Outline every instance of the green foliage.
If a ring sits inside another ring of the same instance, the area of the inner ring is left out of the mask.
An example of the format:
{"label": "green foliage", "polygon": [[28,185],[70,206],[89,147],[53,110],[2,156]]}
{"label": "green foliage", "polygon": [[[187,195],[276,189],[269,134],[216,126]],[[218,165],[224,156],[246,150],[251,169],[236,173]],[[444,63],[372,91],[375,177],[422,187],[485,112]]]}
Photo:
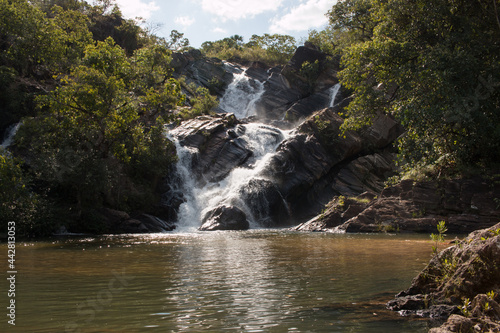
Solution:
{"label": "green foliage", "polygon": [[15,69],[18,74],[25,76],[31,76],[58,70],[75,60],[75,56],[79,56],[79,52],[83,51],[83,45],[90,41],[85,18],[80,14],[73,11],[64,12],[55,7],[53,18],[49,18],[37,7],[24,0],[16,0],[12,1],[0,0],[0,40],[1,46],[0,63]]}
{"label": "green foliage", "polygon": [[202,87],[197,87],[194,96],[190,101],[192,104],[192,108],[187,108],[183,110],[179,113],[180,117],[184,120],[194,118],[198,116],[210,114],[219,104],[216,96],[211,95],[209,89]]}
{"label": "green foliage", "polygon": [[401,160],[410,166],[431,164],[440,159],[442,164],[452,167],[458,164],[498,161],[498,154],[490,154],[500,149],[500,115],[497,111],[500,105],[500,45],[496,42],[500,36],[496,13],[491,1],[435,1],[431,4],[422,0],[410,2],[399,0],[383,1],[354,0],[340,2],[329,12],[334,29],[344,29],[356,37],[350,42],[343,44],[342,57],[344,68],[340,75],[342,85],[355,91],[355,98],[347,109],[349,117],[343,128],[358,128],[371,123],[378,114],[392,114],[407,128],[406,134],[399,142]]}
{"label": "green foliage", "polygon": [[[184,104],[180,83],[172,78],[171,53],[165,40],[152,35],[131,20],[126,20],[112,0],[99,0],[92,5],[80,0],[0,0],[0,131],[24,117],[16,139],[16,153],[28,161],[22,166],[21,160],[2,153],[0,188],[1,192],[0,213],[1,220],[14,220],[19,228],[19,235],[38,235],[51,232],[59,219],[92,222],[85,224],[88,232],[100,230],[98,219],[92,210],[101,206],[130,211],[136,209],[145,210],[157,200],[156,186],[176,159],[173,144],[165,138],[163,131],[164,122],[170,120],[174,109]],[[176,31],[170,41],[174,45],[186,45],[186,40]],[[203,111],[208,102],[197,106]],[[46,217],[49,211],[55,213],[50,219]]]}
{"label": "green foliage", "polygon": [[495,300],[495,299],[497,295],[494,290],[492,290],[486,293],[486,294],[491,300]]}
{"label": "green foliage", "polygon": [[463,298],[462,303],[462,305],[458,307],[462,314],[466,317],[471,317],[470,306],[471,306],[471,302],[469,298]]}
{"label": "green foliage", "polygon": [[323,119],[317,114],[314,118],[314,123],[317,129],[321,143],[328,148],[334,148],[339,139],[338,133],[332,125],[330,120]]}
{"label": "green foliage", "polygon": [[435,243],[432,248],[434,255],[437,255],[437,251],[439,242],[443,242],[447,229],[445,221],[439,221],[437,225],[437,229],[438,233],[436,234],[431,234],[430,236],[431,238]]}
{"label": "green foliage", "polygon": [[122,14],[116,4],[108,0],[96,1],[96,4],[87,10],[87,14],[90,20],[89,29],[92,33],[94,39],[98,41],[104,41],[110,37],[121,47],[126,51],[127,55],[132,55],[134,51],[147,45],[149,37],[145,31],[132,20],[123,18]]}
{"label": "green foliage", "polygon": [[320,73],[320,65],[318,60],[314,62],[305,61],[302,65],[300,70],[299,71],[299,75],[305,78],[311,89],[311,93],[314,89],[315,83]]}
{"label": "green foliage", "polygon": [[[36,160],[33,166],[41,178],[56,185],[69,198],[73,198],[79,209],[107,203],[124,209],[133,204],[126,193],[141,192],[131,177],[138,175],[143,182],[149,180],[150,188],[154,188],[154,183],[160,175],[164,176],[172,160],[171,149],[161,131],[161,123],[155,123],[158,116],[163,114],[168,115],[168,110],[184,100],[180,97],[180,85],[174,80],[169,78],[169,52],[162,47],[158,46],[137,50],[132,58],[127,58],[125,51],[110,38],[103,42],[88,46],[81,64],[73,69],[71,73],[60,78],[60,84],[54,91],[38,98],[41,112],[38,119],[27,122],[18,144],[33,151]],[[144,168],[148,168],[150,176],[146,177]]]}
{"label": "green foliage", "polygon": [[332,27],[328,26],[323,31],[311,30],[309,33],[307,41],[319,48],[323,53],[333,55],[336,51],[337,44],[337,40],[335,32]]}
{"label": "green foliage", "polygon": [[263,62],[269,65],[282,65],[288,63],[296,48],[296,43],[294,38],[290,36],[277,34],[271,35],[267,33],[262,36],[254,35],[250,38],[249,42],[245,44],[242,36],[236,35],[213,42],[204,42],[201,47],[201,51],[208,56],[215,57],[226,60],[253,61],[258,61]]}
{"label": "green foliage", "polygon": [[180,52],[185,50],[189,48],[189,44],[190,44],[188,39],[184,37],[184,34],[176,30],[172,30],[170,34],[170,38],[166,42],[166,46],[171,50]]}
{"label": "green foliage", "polygon": [[0,189],[0,221],[2,221],[2,228],[5,233],[8,221],[16,222],[16,235],[21,236],[29,236],[42,235],[52,232],[50,226],[46,225],[49,215],[45,199],[41,195],[34,193],[31,189],[31,180],[22,169],[22,162],[8,154],[0,148]]}

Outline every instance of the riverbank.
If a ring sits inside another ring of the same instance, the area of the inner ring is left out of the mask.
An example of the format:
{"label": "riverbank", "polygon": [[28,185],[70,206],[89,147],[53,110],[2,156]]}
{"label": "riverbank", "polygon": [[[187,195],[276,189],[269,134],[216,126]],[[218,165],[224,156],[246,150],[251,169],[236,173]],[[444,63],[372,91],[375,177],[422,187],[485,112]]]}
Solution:
{"label": "riverbank", "polygon": [[471,332],[500,332],[500,222],[493,227],[473,232],[469,236],[450,247],[434,255],[427,267],[412,281],[411,285],[407,290],[403,291],[387,304],[390,309],[396,311],[405,316],[413,316],[447,320],[441,327],[430,329],[431,333]]}

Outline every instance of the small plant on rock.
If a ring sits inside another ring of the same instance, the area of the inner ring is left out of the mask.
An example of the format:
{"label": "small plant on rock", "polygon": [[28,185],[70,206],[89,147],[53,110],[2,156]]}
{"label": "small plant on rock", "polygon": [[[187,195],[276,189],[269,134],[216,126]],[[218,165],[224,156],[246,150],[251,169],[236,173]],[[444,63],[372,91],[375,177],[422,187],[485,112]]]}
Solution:
{"label": "small plant on rock", "polygon": [[448,230],[446,226],[445,221],[441,221],[437,224],[437,228],[438,234],[431,234],[431,239],[436,242],[435,243],[432,248],[434,256],[435,255],[437,255],[437,251],[439,242],[443,242],[444,241],[445,233]]}
{"label": "small plant on rock", "polygon": [[468,298],[464,298],[461,306],[458,306],[459,309],[465,317],[469,317],[471,316],[471,312],[470,312],[469,308],[471,304],[470,299]]}

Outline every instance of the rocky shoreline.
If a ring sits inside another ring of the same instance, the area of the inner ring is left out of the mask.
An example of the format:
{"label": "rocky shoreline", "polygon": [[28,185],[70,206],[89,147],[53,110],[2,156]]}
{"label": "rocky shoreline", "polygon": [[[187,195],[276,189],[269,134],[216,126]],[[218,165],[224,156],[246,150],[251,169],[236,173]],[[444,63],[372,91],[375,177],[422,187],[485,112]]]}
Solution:
{"label": "rocky shoreline", "polygon": [[400,293],[392,300],[387,303],[388,308],[399,313],[404,316],[415,316],[446,320],[442,326],[431,329],[430,333],[469,332],[500,332],[500,223],[489,228],[473,232],[467,237],[435,255],[427,266],[412,282],[408,289]]}
{"label": "rocky shoreline", "polygon": [[299,231],[352,232],[405,232],[430,233],[435,232],[437,223],[445,220],[449,233],[457,234],[466,234],[479,229],[487,228],[500,221],[500,205],[495,198],[500,198],[500,186],[499,177],[486,178],[477,176],[473,178],[432,181],[425,181],[403,180],[399,184],[385,188],[380,193],[366,192],[360,195],[351,197],[340,196],[331,201],[324,212],[318,216],[293,228]]}

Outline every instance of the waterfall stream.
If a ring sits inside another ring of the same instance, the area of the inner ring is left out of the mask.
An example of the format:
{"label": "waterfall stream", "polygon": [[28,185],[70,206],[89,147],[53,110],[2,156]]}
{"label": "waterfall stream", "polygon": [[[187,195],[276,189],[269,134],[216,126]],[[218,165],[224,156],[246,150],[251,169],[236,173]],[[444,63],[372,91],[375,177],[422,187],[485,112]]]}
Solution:
{"label": "waterfall stream", "polygon": [[245,118],[255,114],[255,104],[260,98],[264,92],[264,84],[259,81],[249,77],[244,69],[244,71],[240,73],[233,73],[234,78],[227,88],[225,93],[220,102],[220,108],[229,113],[233,113],[239,119]]}
{"label": "waterfall stream", "polygon": [[184,146],[174,139],[178,153],[177,171],[181,179],[182,192],[186,201],[180,205],[178,216],[178,227],[181,230],[200,228],[202,218],[205,213],[221,205],[236,206],[244,212],[248,219],[251,228],[261,227],[260,220],[267,218],[268,207],[266,207],[266,202],[252,202],[252,207],[242,198],[251,191],[253,186],[259,186],[259,182],[269,182],[262,174],[269,160],[280,143],[289,135],[285,132],[271,126],[255,123],[241,125],[240,130],[245,132],[240,137],[253,152],[253,156],[243,165],[232,170],[227,177],[218,182],[211,182],[201,185],[197,183],[191,169],[193,155],[197,153],[197,149]]}
{"label": "waterfall stream", "polygon": [[4,139],[0,145],[0,148],[6,149],[12,144],[14,137],[18,130],[21,125],[21,122],[18,123],[13,125],[8,128],[5,133],[6,133]]}
{"label": "waterfall stream", "polygon": [[[177,172],[179,179],[179,186],[178,193],[182,193],[184,201],[179,207],[178,216],[178,230],[191,230],[200,228],[204,214],[222,205],[236,207],[245,213],[251,228],[256,228],[262,226],[262,221],[267,218],[270,204],[267,199],[255,194],[259,192],[262,186],[270,185],[271,181],[263,176],[266,165],[280,143],[288,136],[289,132],[283,131],[272,126],[258,123],[238,124],[238,144],[251,151],[251,157],[242,165],[233,169],[224,179],[216,182],[197,181],[191,165],[199,152],[197,148],[182,145],[176,137],[168,135],[175,142],[178,155]],[[255,114],[254,105],[262,95],[264,91],[264,84],[247,76],[246,70],[240,71],[236,68],[231,68],[234,78],[220,102],[221,109],[229,113],[233,113],[238,118],[244,118]]]}
{"label": "waterfall stream", "polygon": [[[215,181],[199,180],[193,168],[193,162],[199,158],[200,151],[195,147],[184,145],[173,135],[168,135],[175,142],[178,155],[177,169],[178,185],[177,193],[181,193],[184,202],[180,205],[177,217],[178,221],[178,230],[184,231],[197,229],[202,225],[204,216],[219,207],[236,207],[244,213],[251,228],[256,228],[271,225],[278,211],[284,216],[289,216],[288,207],[272,180],[265,177],[265,169],[280,143],[288,137],[292,131],[283,131],[275,127],[258,123],[239,124],[233,132],[237,134],[238,145],[251,151],[251,157],[242,164],[233,169],[223,179]],[[235,67],[231,67],[234,78],[220,101],[220,106],[226,113],[232,113],[239,119],[248,117],[255,114],[255,104],[264,93],[264,84],[249,77],[245,70]],[[335,106],[335,100],[340,88],[340,83],[330,89],[330,95],[329,107]]]}
{"label": "waterfall stream", "polygon": [[333,107],[335,104],[336,97],[340,89],[341,85],[342,84],[338,83],[336,84],[330,88],[330,100],[329,107]]}

